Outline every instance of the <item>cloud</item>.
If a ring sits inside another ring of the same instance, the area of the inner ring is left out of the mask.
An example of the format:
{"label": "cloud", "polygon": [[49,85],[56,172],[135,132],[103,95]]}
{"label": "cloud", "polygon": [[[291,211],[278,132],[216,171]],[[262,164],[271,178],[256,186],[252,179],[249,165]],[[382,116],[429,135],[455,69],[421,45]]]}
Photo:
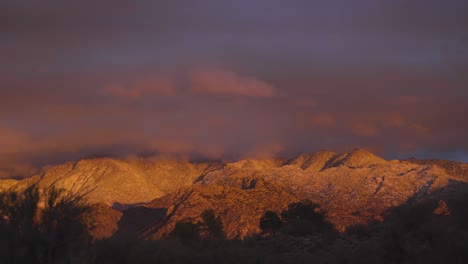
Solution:
{"label": "cloud", "polygon": [[122,98],[127,99],[135,99],[140,98],[146,96],[157,95],[161,95],[166,96],[175,95],[176,91],[176,87],[173,81],[168,77],[157,77],[148,77],[142,78],[132,82],[128,85],[115,84],[106,86],[99,90],[99,94]]}
{"label": "cloud", "polygon": [[[411,115],[404,117],[402,113],[398,113],[394,111],[389,112],[385,111],[380,112],[376,111],[373,113],[367,113],[363,114],[353,113],[348,113],[348,117],[345,123],[347,127],[346,129],[355,135],[362,137],[373,138],[378,138],[379,135],[397,133],[397,134],[390,136],[395,138],[398,133],[401,141],[404,141],[404,137],[413,137],[421,139],[427,136],[429,132],[429,128],[420,123],[411,119]],[[404,142],[403,145],[408,145],[408,143]],[[416,145],[413,141],[412,146]]]}
{"label": "cloud", "polygon": [[26,176],[30,176],[34,174],[38,171],[37,167],[25,161],[20,162],[16,162],[9,160],[8,161],[4,160],[0,160],[0,179],[13,178],[21,178]]}
{"label": "cloud", "polygon": [[368,123],[360,123],[356,124],[353,124],[351,128],[352,132],[357,135],[367,137],[372,137],[376,135],[378,131],[378,129],[375,125]]}
{"label": "cloud", "polygon": [[273,97],[274,93],[273,86],[265,82],[252,77],[245,76],[241,76],[233,72],[219,69],[206,68],[192,70],[190,74],[191,91],[195,93],[215,94],[234,95],[253,97]]}
{"label": "cloud", "polygon": [[247,158],[260,158],[258,159],[265,158],[277,158],[279,153],[280,153],[285,150],[284,146],[278,143],[268,143],[261,145],[255,146],[245,154],[246,159]]}
{"label": "cloud", "polygon": [[26,133],[22,131],[0,124],[0,179],[29,175],[31,175],[37,171],[37,168],[30,163],[32,162],[23,156],[25,153],[29,153],[33,149],[31,137]]}
{"label": "cloud", "polygon": [[29,138],[27,134],[21,131],[0,124],[0,155],[4,155],[13,154],[20,152],[27,147],[29,142]]}
{"label": "cloud", "polygon": [[428,132],[428,128],[421,124],[416,122],[411,121],[406,118],[405,118],[400,114],[390,114],[382,117],[381,120],[382,126],[397,128],[404,129],[413,132],[417,134],[422,135]]}
{"label": "cloud", "polygon": [[[447,157],[451,150],[468,150],[468,124],[463,117],[468,115],[466,28],[468,0],[370,1],[283,1],[261,0],[218,1],[214,0],[186,1],[160,1],[144,0],[133,3],[124,0],[104,1],[25,1],[0,1],[0,57],[4,66],[0,70],[0,169],[13,175],[27,174],[32,168],[101,153],[121,155],[151,152],[187,155],[194,153],[213,158],[239,157],[272,153],[291,155],[326,148],[340,151],[349,147],[366,147],[391,156],[400,151],[425,149],[438,157]],[[253,8],[260,1],[263,9]]]}
{"label": "cloud", "polygon": [[335,117],[331,114],[314,114],[310,119],[311,123],[313,126],[322,127],[333,127],[335,126],[337,122]]}

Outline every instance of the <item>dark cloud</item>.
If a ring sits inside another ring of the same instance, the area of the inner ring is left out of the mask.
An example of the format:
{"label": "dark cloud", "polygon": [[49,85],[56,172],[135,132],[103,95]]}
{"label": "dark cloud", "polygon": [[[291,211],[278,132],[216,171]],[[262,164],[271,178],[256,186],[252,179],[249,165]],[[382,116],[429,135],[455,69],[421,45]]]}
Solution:
{"label": "dark cloud", "polygon": [[467,2],[461,0],[315,1],[297,0],[224,1],[214,0],[190,1],[74,1],[7,1],[0,2],[0,177],[27,175],[42,165],[98,154],[122,156],[143,153],[163,153],[173,155],[231,158],[288,155],[325,148],[340,151],[355,147],[367,147],[388,158],[410,156],[451,158],[466,161],[468,124],[464,118],[468,113],[468,83]]}

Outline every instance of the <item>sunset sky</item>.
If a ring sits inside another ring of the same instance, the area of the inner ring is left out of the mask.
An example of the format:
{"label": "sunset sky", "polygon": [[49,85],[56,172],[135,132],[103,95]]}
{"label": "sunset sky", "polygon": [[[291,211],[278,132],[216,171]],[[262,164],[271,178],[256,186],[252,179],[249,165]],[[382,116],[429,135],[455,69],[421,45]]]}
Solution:
{"label": "sunset sky", "polygon": [[2,0],[0,6],[0,178],[29,175],[44,165],[58,163],[92,155],[113,155],[117,156],[162,154],[194,158],[231,159],[250,157],[287,156],[324,149],[343,151],[356,147],[366,148],[386,158],[441,158],[468,162],[468,0],[317,0],[263,0],[109,1],[82,0],[78,1]]}

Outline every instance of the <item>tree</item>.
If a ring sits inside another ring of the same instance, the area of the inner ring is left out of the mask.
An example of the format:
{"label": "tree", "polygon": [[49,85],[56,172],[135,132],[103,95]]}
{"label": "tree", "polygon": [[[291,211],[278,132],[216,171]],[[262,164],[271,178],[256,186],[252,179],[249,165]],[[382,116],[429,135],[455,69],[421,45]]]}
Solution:
{"label": "tree", "polygon": [[262,231],[266,233],[273,233],[277,231],[281,228],[282,224],[281,220],[276,212],[270,211],[266,211],[262,217],[261,217],[259,226]]}
{"label": "tree", "polygon": [[39,191],[36,186],[30,186],[21,193],[13,191],[5,191],[0,194],[0,262],[23,263],[38,261],[36,246],[40,239],[39,232],[35,221],[39,200]]}
{"label": "tree", "polygon": [[310,201],[306,200],[297,203],[289,204],[288,209],[282,212],[281,216],[286,225],[286,232],[292,235],[300,236],[305,235],[310,235],[324,232],[333,230],[333,226],[325,220],[324,216],[318,212],[320,208],[315,204]]}
{"label": "tree", "polygon": [[0,262],[13,263],[45,263],[68,262],[74,259],[83,259],[83,253],[89,245],[90,239],[86,227],[82,222],[82,215],[90,209],[84,201],[82,196],[66,192],[53,186],[42,190],[34,183],[22,192],[8,191],[0,193],[0,251]]}
{"label": "tree", "polygon": [[198,225],[195,224],[191,222],[183,221],[181,221],[176,223],[175,227],[169,236],[177,238],[185,242],[191,241],[197,239],[198,237]]}
{"label": "tree", "polygon": [[209,234],[209,239],[224,239],[223,227],[222,220],[219,216],[215,216],[215,215],[214,211],[210,209],[211,210],[206,210],[202,212],[201,216],[208,230]]}
{"label": "tree", "polygon": [[62,189],[58,189],[52,186],[44,191],[44,198],[46,202],[44,209],[40,211],[40,218],[38,222],[38,228],[45,240],[47,247],[45,250],[46,258],[51,260],[58,259],[67,259],[79,254],[87,249],[91,240],[88,229],[84,222],[83,216],[92,209],[85,201],[82,197],[66,191]]}

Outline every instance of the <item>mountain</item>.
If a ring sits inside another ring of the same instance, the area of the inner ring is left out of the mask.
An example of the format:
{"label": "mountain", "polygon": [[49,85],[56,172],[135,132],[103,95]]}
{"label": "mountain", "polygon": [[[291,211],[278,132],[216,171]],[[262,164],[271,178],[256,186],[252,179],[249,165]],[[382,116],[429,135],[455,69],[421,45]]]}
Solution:
{"label": "mountain", "polygon": [[337,154],[333,152],[325,150],[321,151],[319,151],[315,153],[309,154],[302,154],[286,163],[286,165],[294,165],[299,167],[304,170],[313,172],[317,172],[325,168],[329,161],[336,156],[337,156]]}
{"label": "mountain", "polygon": [[[200,212],[206,209],[213,208],[222,217],[225,224],[228,237],[232,238],[249,236],[258,232],[258,222],[265,209],[280,212],[296,200],[308,199],[318,204],[328,220],[334,224],[337,230],[342,231],[351,226],[381,220],[389,209],[402,204],[411,199],[421,199],[429,196],[435,191],[445,188],[453,178],[438,166],[423,166],[401,161],[386,161],[366,151],[356,150],[348,153],[332,155],[328,152],[321,152],[307,156],[303,155],[279,167],[268,161],[245,161],[227,164],[223,167],[206,174],[182,195],[170,195],[153,201],[146,206],[154,208],[162,208],[177,204],[171,211],[164,227],[156,233],[156,238],[168,233],[165,228],[174,226],[175,222],[182,220],[198,221]],[[244,196],[249,198],[250,208],[256,208],[254,212],[243,207],[246,202],[237,203],[236,199]],[[248,217],[249,228],[243,228],[238,218]],[[316,164],[323,165],[321,169],[317,170]],[[212,191],[221,190],[215,195]],[[330,158],[325,161],[324,156]]]}
{"label": "mountain", "polygon": [[388,163],[387,161],[377,156],[372,153],[362,149],[355,149],[350,152],[338,154],[330,151],[324,150],[320,151],[310,154],[302,154],[288,162],[287,165],[294,165],[298,166],[302,169],[309,172],[318,172],[329,168],[336,167],[345,166],[353,168],[365,167],[375,165]]}
{"label": "mountain", "polygon": [[[198,163],[160,158],[148,159],[116,159],[104,158],[83,160],[52,167],[40,174],[21,181],[0,181],[0,188],[22,188],[36,181],[42,188],[54,184],[74,192],[83,191],[90,203],[101,204],[100,211],[107,222],[108,228],[100,231],[101,236],[117,231],[135,233],[146,238],[160,238],[168,235],[178,221],[199,221],[201,212],[211,208],[222,220],[227,238],[243,238],[260,233],[258,225],[260,218],[266,210],[280,212],[287,208],[289,204],[306,199],[318,204],[320,210],[338,231],[342,232],[350,227],[383,220],[391,209],[411,201],[420,201],[435,199],[450,209],[450,198],[453,192],[467,192],[466,178],[466,164],[437,161],[398,160],[388,161],[360,148],[345,153],[326,151],[300,155],[290,160],[272,159],[248,159],[235,162],[214,162]],[[113,211],[110,206],[123,212]],[[106,210],[101,205],[105,205],[110,209]]]}
{"label": "mountain", "polygon": [[49,168],[42,173],[21,181],[14,182],[0,181],[6,187],[11,187],[22,188],[32,183],[38,183],[40,187],[46,187],[53,184],[60,188],[64,188],[73,192],[89,192],[85,197],[92,203],[103,203],[111,206],[115,204],[135,204],[147,202],[183,187],[190,186],[194,181],[204,170],[209,165],[204,163],[191,163],[187,161],[173,160],[164,158],[144,159],[129,159],[125,160],[106,158],[96,158],[92,159],[86,159],[75,162],[71,162]]}
{"label": "mountain", "polygon": [[413,158],[405,160],[405,161],[416,164],[425,165],[437,166],[443,169],[446,173],[451,175],[453,177],[457,178],[461,180],[468,180],[468,164],[460,162],[435,159],[420,160]]}
{"label": "mountain", "polygon": [[17,185],[18,183],[18,181],[13,179],[3,179],[5,180],[0,180],[0,191],[9,189]]}

